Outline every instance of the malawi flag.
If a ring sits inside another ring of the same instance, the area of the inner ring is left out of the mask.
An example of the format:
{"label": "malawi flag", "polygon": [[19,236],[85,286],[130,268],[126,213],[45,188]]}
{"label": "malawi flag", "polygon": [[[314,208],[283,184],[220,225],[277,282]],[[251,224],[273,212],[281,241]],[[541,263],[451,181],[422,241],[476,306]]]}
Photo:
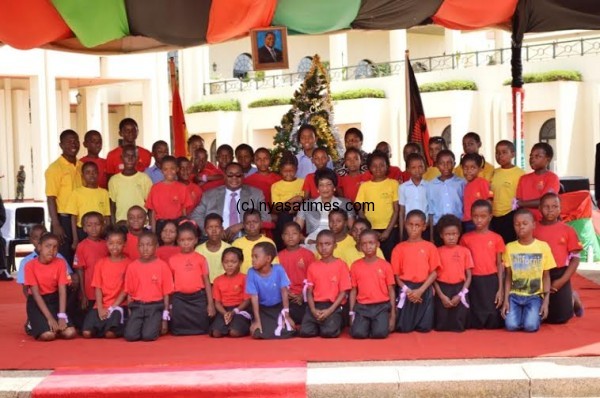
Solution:
{"label": "malawi flag", "polygon": [[422,148],[427,162],[430,167],[432,164],[432,160],[430,159],[428,147],[429,135],[427,124],[421,99],[419,89],[411,63],[407,51],[405,55],[406,71],[406,82],[408,93],[407,97],[408,115],[409,119],[408,130],[408,142],[418,143]]}
{"label": "malawi flag", "polygon": [[172,94],[172,139],[173,155],[176,157],[182,157],[186,156],[186,150],[187,130],[184,113],[181,100],[178,89],[178,85],[173,57],[169,61],[169,66],[171,78]]}

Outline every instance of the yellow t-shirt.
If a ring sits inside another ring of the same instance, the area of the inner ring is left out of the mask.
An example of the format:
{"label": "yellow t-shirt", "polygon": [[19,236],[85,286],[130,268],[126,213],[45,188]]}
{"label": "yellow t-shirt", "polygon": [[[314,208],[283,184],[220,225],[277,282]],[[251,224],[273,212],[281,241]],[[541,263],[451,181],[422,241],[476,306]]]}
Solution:
{"label": "yellow t-shirt", "polygon": [[111,216],[110,208],[109,195],[107,190],[102,188],[97,188],[77,187],[71,194],[65,210],[65,213],[77,216],[77,226],[82,228],[82,218],[86,213],[94,211],[98,212],[104,216],[109,217]]}
{"label": "yellow t-shirt", "polygon": [[45,192],[47,197],[56,197],[57,212],[65,214],[70,195],[74,189],[82,186],[82,164],[78,159],[75,164],[70,162],[61,155],[56,161],[49,165],[45,172],[45,179],[46,183]]}
{"label": "yellow t-shirt", "polygon": [[[488,182],[491,182],[494,171],[494,167],[491,163],[485,162],[483,169],[481,169],[477,177],[481,177],[485,178]],[[462,166],[458,165],[459,166],[456,166],[454,170],[454,174],[461,178],[464,178],[463,169],[462,171]]]}
{"label": "yellow t-shirt", "polygon": [[131,207],[136,205],[145,208],[145,202],[153,183],[146,173],[138,172],[131,176],[126,176],[121,173],[112,176],[108,182],[110,199],[115,203],[116,207],[115,216],[116,222],[127,219],[127,212]]}
{"label": "yellow t-shirt", "polygon": [[[512,280],[510,293],[522,296],[528,296],[539,295],[543,293],[543,272],[556,267],[555,261],[550,246],[545,242],[535,239],[534,242],[528,245],[522,245],[517,240],[506,245],[506,250],[503,254],[503,261],[506,267],[512,268]],[[549,289],[548,285],[545,289]]]}
{"label": "yellow t-shirt", "polygon": [[[359,259],[364,258],[364,253],[356,249],[356,242],[351,235],[348,234],[342,241],[338,242],[336,248],[334,249],[333,256],[340,259],[345,262],[349,269],[353,262]],[[385,258],[380,248],[377,248],[377,257],[384,259]],[[315,257],[317,260],[321,258],[320,254],[317,252],[315,252]]]}
{"label": "yellow t-shirt", "polygon": [[373,229],[386,229],[393,214],[393,205],[398,202],[398,181],[389,178],[379,182],[368,181],[361,184],[355,201],[360,203],[369,202],[370,210],[367,206],[363,207],[365,216],[371,223]]}
{"label": "yellow t-shirt", "polygon": [[423,179],[427,180],[425,181],[430,181],[442,174],[441,173],[440,170],[435,166],[432,166],[428,167],[426,172],[423,175]]}
{"label": "yellow t-shirt", "polygon": [[271,187],[271,198],[274,203],[281,202],[285,202],[292,198],[296,196],[304,196],[304,193],[302,189],[304,182],[304,178],[297,178],[293,181],[287,181],[281,180],[275,183]]}
{"label": "yellow t-shirt", "polygon": [[[361,251],[357,249],[355,245],[351,247],[347,248],[345,254],[344,252],[344,257],[347,259],[346,262],[349,268],[350,269],[353,263],[360,259],[364,258],[364,253]],[[376,254],[378,258],[385,260],[384,254],[383,253],[380,248],[377,248]]]}
{"label": "yellow t-shirt", "polygon": [[224,270],[222,264],[222,255],[225,250],[231,246],[227,242],[221,241],[221,245],[219,249],[215,252],[210,251],[207,247],[206,242],[196,247],[195,251],[199,253],[205,257],[207,261],[209,270],[209,276],[211,283],[220,275],[224,274]]}
{"label": "yellow t-shirt", "polygon": [[[241,273],[247,274],[249,269],[252,267],[252,250],[254,246],[258,243],[263,242],[267,242],[271,243],[275,245],[271,239],[261,235],[259,239],[252,241],[248,240],[246,236],[241,237],[232,242],[232,246],[239,248],[243,251],[244,259],[241,268]],[[278,257],[276,256],[271,263],[279,263]]]}
{"label": "yellow t-shirt", "polygon": [[491,182],[491,191],[494,193],[492,205],[493,209],[493,216],[498,217],[506,215],[512,211],[512,204],[515,197],[519,180],[521,176],[525,174],[524,170],[516,166],[509,169],[497,168],[494,172]]}

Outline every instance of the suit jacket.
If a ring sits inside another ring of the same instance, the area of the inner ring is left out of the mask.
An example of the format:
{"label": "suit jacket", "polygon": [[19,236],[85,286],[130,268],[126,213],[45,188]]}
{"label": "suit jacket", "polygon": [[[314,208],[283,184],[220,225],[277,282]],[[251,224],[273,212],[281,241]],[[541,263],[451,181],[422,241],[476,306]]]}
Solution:
{"label": "suit jacket", "polygon": [[[190,218],[194,220],[200,228],[203,234],[205,234],[204,227],[204,222],[205,218],[208,214],[215,213],[223,216],[225,196],[226,196],[226,186],[221,186],[207,191],[203,195],[200,203],[191,213]],[[259,210],[261,214],[261,218],[263,222],[271,222],[271,217],[268,211],[263,192],[256,188],[243,184],[238,194],[240,195],[238,208],[241,210],[240,219],[243,219],[244,212],[254,208]]]}
{"label": "suit jacket", "polygon": [[275,51],[276,60],[273,60],[273,58],[266,46],[263,46],[258,49],[258,57],[259,63],[269,63],[282,62],[283,60],[283,55],[282,51],[276,48],[273,48],[274,53]]}

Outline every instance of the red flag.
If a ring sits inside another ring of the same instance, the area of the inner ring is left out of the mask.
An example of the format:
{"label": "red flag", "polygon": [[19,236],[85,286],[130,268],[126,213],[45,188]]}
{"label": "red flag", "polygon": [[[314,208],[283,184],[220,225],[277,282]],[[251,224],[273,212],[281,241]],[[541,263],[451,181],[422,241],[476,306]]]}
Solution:
{"label": "red flag", "polygon": [[181,157],[186,156],[186,149],[187,131],[184,113],[181,100],[179,93],[177,81],[175,73],[175,66],[172,57],[169,62],[171,73],[172,95],[172,141],[173,153],[175,157]]}
{"label": "red flag", "polygon": [[407,100],[409,109],[407,115],[409,119],[408,130],[408,142],[413,142],[419,144],[422,148],[427,162],[431,167],[432,163],[429,154],[428,142],[429,140],[429,134],[426,120],[418,86],[411,63],[407,52],[405,57],[407,76],[407,84],[408,96]]}

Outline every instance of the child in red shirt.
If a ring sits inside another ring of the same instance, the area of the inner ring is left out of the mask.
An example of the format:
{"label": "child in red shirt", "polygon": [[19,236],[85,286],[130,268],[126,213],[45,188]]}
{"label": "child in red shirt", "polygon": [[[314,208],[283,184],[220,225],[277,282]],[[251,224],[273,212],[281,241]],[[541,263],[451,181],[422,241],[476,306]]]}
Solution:
{"label": "child in red shirt", "polygon": [[153,185],[146,200],[145,206],[149,211],[151,229],[155,232],[160,231],[162,226],[166,220],[171,220],[178,219],[186,215],[186,208],[190,207],[192,203],[187,187],[182,183],[177,181],[177,173],[178,169],[176,159],[171,156],[165,156],[161,163],[161,170],[164,176],[164,180]]}
{"label": "child in red shirt", "polygon": [[156,251],[156,256],[160,259],[168,263],[170,258],[181,251],[177,244],[177,230],[178,226],[176,222],[172,220],[167,220],[163,226],[159,236],[159,246]]}
{"label": "child in red shirt", "polygon": [[316,259],[312,251],[300,246],[302,235],[300,225],[295,222],[289,222],[283,226],[282,232],[284,244],[286,248],[278,253],[279,261],[283,267],[290,281],[289,291],[288,295],[289,299],[289,306],[290,316],[298,326],[301,323],[306,312],[306,304],[303,293],[309,267]]}
{"label": "child in red shirt", "polygon": [[407,214],[405,226],[408,237],[407,241],[397,244],[393,251],[391,263],[394,271],[396,282],[400,288],[400,294],[397,307],[399,308],[398,321],[395,329],[400,332],[409,332],[413,331],[424,332],[429,332],[434,326],[433,290],[431,286],[436,279],[437,271],[441,264],[438,251],[435,246],[430,242],[423,240],[422,233],[427,229],[426,216],[421,210],[412,210]]}
{"label": "child in red shirt", "polygon": [[400,182],[406,182],[411,178],[411,174],[409,170],[409,166],[408,157],[413,153],[421,155],[424,160],[425,166],[428,167],[428,161],[422,153],[421,147],[417,143],[409,142],[403,148],[403,158],[405,162],[405,171],[401,172],[401,177]]}
{"label": "child in red shirt", "polygon": [[138,247],[138,240],[140,235],[145,231],[144,227],[147,219],[147,213],[141,206],[132,206],[127,213],[127,220],[126,224],[128,231],[124,249],[124,254],[132,260],[136,260],[140,258]]}
{"label": "child in red shirt", "polygon": [[485,163],[484,159],[477,153],[467,153],[460,159],[464,177],[467,182],[464,189],[463,204],[463,229],[465,233],[473,231],[475,227],[471,217],[471,205],[477,200],[488,200],[491,196],[490,185],[487,179],[478,176],[482,169],[481,165]]}
{"label": "child in red shirt", "polygon": [[178,174],[177,172],[178,181],[186,185],[191,202],[189,206],[185,210],[187,215],[191,214],[191,213],[196,207],[200,203],[203,191],[198,184],[193,181],[192,172],[193,174],[193,165],[191,161],[184,157],[178,157],[177,160]]}
{"label": "child in red shirt", "polygon": [[102,140],[102,136],[97,130],[89,130],[85,135],[83,145],[87,150],[88,152],[86,156],[80,159],[81,163],[91,162],[95,163],[98,168],[97,182],[99,187],[104,189],[108,189],[107,168],[107,163],[106,159],[99,157],[99,154],[102,150],[103,141]]}
{"label": "child in red shirt", "polygon": [[352,264],[350,272],[352,289],[349,298],[350,333],[351,337],[359,339],[372,338],[377,339],[386,338],[390,332],[393,332],[396,321],[395,300],[395,287],[394,278],[391,266],[388,262],[377,257],[377,250],[379,246],[379,235],[374,230],[367,230],[362,232],[359,239],[361,250],[365,255],[362,259],[356,261]]}
{"label": "child in red shirt", "polygon": [[549,271],[551,282],[547,322],[553,324],[560,324],[565,323],[575,315],[581,316],[583,307],[576,292],[572,290],[570,280],[580,264],[580,252],[583,247],[574,229],[559,219],[561,208],[559,195],[553,193],[546,193],[540,200],[540,210],[542,214],[542,220],[536,226],[533,233],[533,237],[547,243],[550,247],[557,266]]}
{"label": "child in red shirt", "polygon": [[489,230],[492,217],[492,206],[488,200],[478,200],[473,203],[470,213],[476,230],[462,235],[459,244],[470,250],[473,259],[474,267],[471,271],[472,277],[469,289],[470,315],[469,327],[476,329],[496,329],[503,328],[503,322],[500,312],[503,303],[504,293],[504,267],[502,263],[502,255],[506,249],[502,236]]}
{"label": "child in red shirt", "polygon": [[83,325],[82,334],[84,338],[103,337],[110,339],[123,336],[124,328],[125,309],[121,306],[125,298],[123,293],[125,273],[128,265],[131,261],[123,252],[127,233],[123,228],[109,228],[106,234],[106,245],[108,249],[109,255],[101,259],[96,263],[92,283],[95,293],[96,300],[94,308],[88,312]]}
{"label": "child in red shirt", "polygon": [[361,153],[358,149],[350,148],[345,151],[344,160],[345,165],[348,170],[348,174],[339,177],[338,192],[338,196],[344,197],[353,202],[355,201],[359,188],[361,183],[370,179],[370,174],[363,173],[361,170],[361,165],[363,162]]}
{"label": "child in red shirt", "polygon": [[39,256],[28,263],[25,269],[25,285],[29,288],[31,293],[28,297],[26,306],[28,319],[31,327],[30,335],[41,341],[52,341],[59,337],[70,340],[76,336],[75,328],[70,325],[66,312],[67,291],[66,286],[70,283],[66,262],[62,259],[57,258],[59,239],[55,234],[47,233],[41,237],[38,247]]}
{"label": "child in red shirt", "polygon": [[138,172],[143,172],[150,166],[152,158],[151,152],[144,148],[135,145],[139,132],[137,122],[131,118],[124,118],[119,124],[119,135],[122,139],[122,145],[110,151],[107,156],[106,165],[107,174],[109,178],[113,175],[118,174],[123,171],[122,150],[123,146],[132,145],[137,147],[137,154],[138,156],[135,168]]}
{"label": "child in red shirt", "polygon": [[173,291],[173,276],[169,267],[165,262],[157,258],[155,254],[158,242],[156,235],[149,231],[144,231],[139,237],[138,244],[139,258],[128,265],[125,277],[125,284],[123,296],[128,295],[130,315],[125,328],[124,336],[127,341],[154,341],[162,334],[166,334],[168,330],[169,310],[169,296]]}
{"label": "child in red shirt", "polygon": [[540,203],[540,199],[546,192],[559,193],[560,187],[560,182],[558,176],[547,169],[553,157],[553,149],[549,144],[541,142],[535,144],[532,148],[529,159],[529,163],[534,172],[522,176],[519,180],[516,196],[516,206],[529,209],[534,216],[536,222],[541,220],[541,213],[539,209]]}
{"label": "child in red shirt", "polygon": [[241,249],[231,247],[224,250],[222,257],[222,263],[225,273],[215,279],[212,286],[216,312],[216,317],[210,327],[210,337],[221,337],[225,336],[236,337],[241,337],[249,335],[251,316],[246,310],[250,307],[250,301],[249,297],[245,292],[245,287],[246,275],[240,272],[240,268],[243,261],[243,253]]}
{"label": "child in red shirt", "polygon": [[347,293],[351,288],[350,275],[345,262],[332,256],[336,245],[335,235],[330,230],[322,230],[317,236],[317,250],[321,258],[310,266],[307,275],[307,297],[308,309],[305,313],[301,323],[300,336],[305,337],[314,337],[319,336],[327,338],[334,338],[340,335],[344,325],[342,305],[346,301]]}
{"label": "child in red shirt", "polygon": [[[400,168],[396,166],[390,165],[388,168],[386,176],[387,178],[402,182],[402,172]],[[377,144],[375,150],[376,151],[382,152],[387,155],[390,160],[391,160],[392,155],[390,146],[387,142],[383,141]],[[368,169],[365,173],[367,180],[372,180],[372,175]]]}
{"label": "child in red shirt", "polygon": [[94,307],[96,296],[95,290],[92,284],[95,266],[98,261],[109,254],[106,243],[102,238],[104,227],[104,217],[99,212],[88,212],[83,216],[82,221],[84,231],[87,235],[87,238],[80,242],[76,249],[73,266],[79,276],[81,293],[81,307],[84,312]]}
{"label": "child in red shirt", "polygon": [[263,147],[260,147],[254,153],[254,162],[256,165],[258,171],[250,176],[244,178],[244,184],[260,189],[263,193],[267,203],[271,203],[271,186],[282,179],[280,175],[271,171],[270,172],[271,159],[269,150]]}
{"label": "child in red shirt", "polygon": [[317,186],[315,176],[315,172],[326,168],[329,161],[329,157],[326,149],[321,147],[313,149],[312,157],[312,161],[316,168],[316,171],[312,173],[308,173],[304,179],[304,183],[302,189],[304,193],[304,198],[305,200],[318,198],[320,195]]}
{"label": "child in red shirt", "polygon": [[215,308],[213,300],[207,261],[205,257],[195,251],[197,240],[197,227],[192,222],[186,222],[179,226],[177,233],[177,239],[181,252],[171,257],[168,263],[173,274],[174,286],[174,292],[172,296],[172,304],[170,330],[173,335],[192,335],[207,334],[209,330],[209,324],[210,318],[215,316]]}
{"label": "child in red shirt", "polygon": [[199,148],[194,152],[193,163],[195,174],[194,180],[202,189],[205,192],[211,189],[224,185],[225,177],[225,172],[208,161],[208,152],[203,148]]}
{"label": "child in red shirt", "polygon": [[461,229],[461,221],[455,215],[443,215],[438,223],[438,228],[443,244],[438,250],[441,265],[438,269],[434,287],[436,294],[434,299],[435,331],[450,331],[461,332],[466,329],[469,316],[469,305],[467,297],[471,280],[471,270],[474,266],[471,254],[467,248],[458,245]]}

